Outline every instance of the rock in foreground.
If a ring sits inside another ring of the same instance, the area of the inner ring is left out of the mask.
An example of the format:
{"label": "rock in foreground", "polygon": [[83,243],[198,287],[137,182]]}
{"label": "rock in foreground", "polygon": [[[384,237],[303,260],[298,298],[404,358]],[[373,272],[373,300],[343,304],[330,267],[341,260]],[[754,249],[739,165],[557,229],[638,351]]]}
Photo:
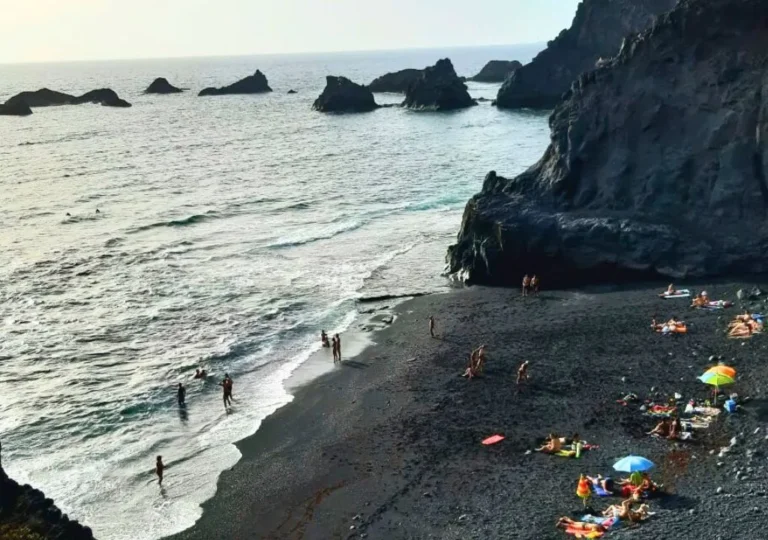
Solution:
{"label": "rock in foreground", "polygon": [[129,107],[132,105],[126,101],[121,99],[113,90],[107,88],[94,90],[88,92],[78,97],[44,88],[37,91],[27,91],[19,93],[8,100],[5,104],[6,107],[15,107],[25,103],[30,108],[51,106],[70,105],[75,105],[87,103],[94,103],[107,106],[120,107]]}
{"label": "rock in foreground", "polygon": [[313,104],[313,109],[322,112],[368,112],[378,108],[371,91],[367,88],[357,84],[344,77],[326,76],[326,88]]}
{"label": "rock in foreground", "polygon": [[254,75],[249,76],[230,85],[218,88],[209,87],[202,90],[198,95],[203,96],[234,95],[237,94],[253,94],[270,92],[273,90],[269,87],[267,77],[258,69]]}
{"label": "rock in foreground", "polygon": [[626,40],[619,54],[603,67],[581,76],[551,116],[551,143],[540,162],[512,181],[489,172],[481,192],[467,204],[457,244],[449,249],[450,269],[471,282],[517,285],[524,272],[542,273],[551,284],[659,276],[675,278],[768,272],[768,145],[768,102],[763,97],[768,91],[765,67],[768,61],[768,4],[763,0],[683,0],[675,10],[662,16],[654,27]]}
{"label": "rock in foreground", "polygon": [[420,76],[408,87],[403,105],[405,107],[417,110],[446,111],[470,107],[477,104],[469,95],[465,83],[458,77],[450,60],[442,59],[433,66],[424,69]]}
{"label": "rock in foreground", "polygon": [[24,102],[8,105],[0,104],[0,115],[7,116],[27,116],[32,114],[31,108]]}
{"label": "rock in foreground", "polygon": [[512,61],[492,60],[485,65],[478,74],[477,74],[469,79],[476,82],[499,83],[504,82],[513,72],[522,67],[522,64],[518,61]]}
{"label": "rock in foreground", "polygon": [[167,94],[182,93],[183,90],[172,85],[171,85],[167,79],[161,77],[154,80],[145,91],[145,93],[150,94],[159,94],[163,95]]}
{"label": "rock in foreground", "polygon": [[528,64],[515,71],[498,92],[496,103],[500,108],[552,108],[559,102],[561,96],[581,73],[591,70],[600,58],[611,57],[617,53],[623,38],[629,34],[638,32],[650,26],[656,16],[673,8],[678,0],[585,0],[579,5],[571,27],[565,30]]}
{"label": "rock in foreground", "polygon": [[377,78],[367,86],[372,92],[381,93],[400,93],[404,94],[412,83],[422,76],[424,70],[418,69],[406,69],[393,73],[389,73]]}
{"label": "rock in foreground", "polygon": [[47,499],[43,493],[27,485],[21,486],[7,476],[0,466],[0,538],[12,540],[25,540],[29,539],[38,540],[58,539],[75,540],[93,540],[93,535],[90,529],[71,520],[56,507],[51,499]]}

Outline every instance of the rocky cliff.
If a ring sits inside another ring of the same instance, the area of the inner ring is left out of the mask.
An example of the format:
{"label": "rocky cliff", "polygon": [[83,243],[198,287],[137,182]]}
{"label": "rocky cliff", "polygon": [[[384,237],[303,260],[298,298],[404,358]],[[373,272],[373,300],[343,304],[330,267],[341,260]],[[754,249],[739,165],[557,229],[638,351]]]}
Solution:
{"label": "rocky cliff", "polygon": [[515,71],[504,83],[497,95],[496,104],[502,108],[553,108],[559,101],[561,96],[579,75],[594,68],[599,58],[609,58],[617,53],[623,38],[629,34],[638,32],[648,27],[656,16],[673,8],[678,0],[584,0],[579,5],[574,19],[570,28],[561,32],[532,62]]}
{"label": "rocky cliff", "polygon": [[160,77],[154,80],[145,91],[145,93],[150,94],[159,94],[163,95],[177,93],[182,93],[183,90],[174,86],[165,78]]}
{"label": "rocky cliff", "polygon": [[505,81],[513,72],[522,67],[522,64],[518,61],[491,60],[475,75],[469,79],[477,82],[498,83]]}
{"label": "rocky cliff", "polygon": [[230,85],[218,88],[211,87],[203,89],[198,95],[201,96],[211,96],[241,94],[253,94],[270,92],[273,90],[269,87],[267,77],[258,69],[254,74],[238,81]]}
{"label": "rocky cliff", "polygon": [[539,272],[549,284],[654,276],[675,278],[768,272],[768,3],[764,0],[682,0],[679,6],[646,31],[625,40],[618,55],[602,67],[579,77],[550,118],[551,142],[541,161],[511,181],[489,172],[481,192],[468,202],[456,245],[449,249],[450,269],[471,282],[517,285],[524,272]]}
{"label": "rocky cliff", "polygon": [[445,111],[466,108],[477,104],[469,95],[465,83],[458,77],[450,60],[446,58],[438,61],[434,66],[425,68],[417,79],[407,89],[403,107],[419,110],[440,111]]}
{"label": "rocky cliff", "polygon": [[326,76],[326,88],[313,104],[313,109],[322,112],[336,112],[340,113],[361,112],[368,112],[378,108],[371,91],[367,88],[357,84],[344,77]]}
{"label": "rocky cliff", "polygon": [[406,69],[392,73],[388,73],[377,78],[367,86],[373,92],[405,93],[411,84],[422,75],[423,70],[419,69]]}
{"label": "rocky cliff", "polygon": [[81,525],[75,521],[71,520],[56,507],[51,499],[47,499],[43,493],[27,485],[20,485],[8,477],[0,465],[0,538],[11,540],[93,540],[93,535],[90,529]]}
{"label": "rocky cliff", "polygon": [[108,88],[98,89],[90,91],[80,96],[76,96],[44,88],[36,91],[28,91],[22,92],[12,97],[5,102],[5,107],[17,108],[22,104],[32,108],[41,107],[67,105],[75,105],[88,103],[92,103],[115,107],[131,107],[131,104],[119,97],[116,92]]}

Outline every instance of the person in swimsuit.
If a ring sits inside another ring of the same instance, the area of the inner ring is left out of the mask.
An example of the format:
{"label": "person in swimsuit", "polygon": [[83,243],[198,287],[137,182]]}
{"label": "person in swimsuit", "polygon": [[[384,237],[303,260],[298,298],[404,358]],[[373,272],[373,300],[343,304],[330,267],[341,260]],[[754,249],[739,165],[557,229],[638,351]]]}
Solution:
{"label": "person in swimsuit", "polygon": [[156,461],[156,463],[155,472],[158,477],[159,485],[162,485],[163,479],[163,475],[165,467],[162,461],[162,456],[157,456]]}
{"label": "person in swimsuit", "polygon": [[544,445],[534,451],[548,453],[556,453],[560,451],[562,447],[562,444],[559,437],[557,437],[555,433],[550,433],[547,441]]}
{"label": "person in swimsuit", "polygon": [[223,387],[223,400],[226,410],[231,405],[233,385],[233,381],[228,374],[225,374],[225,377],[219,385]]}
{"label": "person in swimsuit", "polygon": [[679,417],[675,416],[672,420],[670,424],[670,429],[668,437],[671,441],[672,440],[678,439],[683,431],[681,422]]}
{"label": "person in swimsuit", "polygon": [[177,392],[177,397],[178,403],[180,407],[184,407],[185,406],[185,402],[186,390],[181,382],[180,384],[179,382]]}
{"label": "person in swimsuit", "polygon": [[340,336],[337,332],[332,339],[333,343],[334,355],[334,361],[341,362],[342,358],[341,351],[341,345]]}
{"label": "person in swimsuit", "polygon": [[516,384],[520,385],[522,381],[528,381],[529,377],[528,371],[529,361],[525,360],[518,368]]}
{"label": "person in swimsuit", "polygon": [[533,291],[534,296],[538,296],[539,290],[539,278],[535,275],[532,276],[530,283],[531,288]]}
{"label": "person in swimsuit", "polygon": [[485,351],[486,345],[482,344],[476,351],[475,364],[474,368],[476,373],[482,374],[484,370],[485,361],[486,361]]}
{"label": "person in swimsuit", "polygon": [[583,522],[576,521],[568,517],[561,517],[556,525],[557,528],[596,532],[601,533],[607,532],[607,530],[602,524]]}
{"label": "person in swimsuit", "polygon": [[531,283],[530,277],[526,274],[523,278],[522,285],[522,296],[527,298],[528,294],[528,293]]}
{"label": "person in swimsuit", "polygon": [[327,334],[324,329],[321,332],[321,342],[323,347],[330,347],[330,345]]}
{"label": "person in swimsuit", "polygon": [[670,434],[670,427],[668,419],[664,419],[656,425],[654,429],[647,433],[647,435],[658,435],[661,437],[668,437]]}
{"label": "person in swimsuit", "polygon": [[435,321],[434,316],[430,315],[429,320],[429,330],[431,338],[435,338]]}
{"label": "person in swimsuit", "polygon": [[603,478],[600,474],[596,477],[592,477],[586,476],[587,480],[595,487],[600,487],[606,492],[613,495],[614,485],[613,480],[609,477]]}

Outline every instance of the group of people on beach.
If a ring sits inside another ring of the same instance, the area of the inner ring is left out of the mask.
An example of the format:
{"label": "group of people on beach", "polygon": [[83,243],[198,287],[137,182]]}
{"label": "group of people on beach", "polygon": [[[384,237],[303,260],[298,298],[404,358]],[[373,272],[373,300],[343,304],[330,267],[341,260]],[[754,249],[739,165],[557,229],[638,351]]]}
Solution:
{"label": "group of people on beach", "polygon": [[523,277],[522,284],[522,296],[526,297],[532,294],[536,297],[539,293],[540,281],[539,277],[535,274],[531,277],[527,274]]}
{"label": "group of people on beach", "polygon": [[333,336],[329,342],[328,336],[324,329],[321,332],[321,340],[322,346],[328,348],[332,348],[333,358],[334,362],[341,362],[342,358],[341,349],[341,342],[340,335],[337,333]]}

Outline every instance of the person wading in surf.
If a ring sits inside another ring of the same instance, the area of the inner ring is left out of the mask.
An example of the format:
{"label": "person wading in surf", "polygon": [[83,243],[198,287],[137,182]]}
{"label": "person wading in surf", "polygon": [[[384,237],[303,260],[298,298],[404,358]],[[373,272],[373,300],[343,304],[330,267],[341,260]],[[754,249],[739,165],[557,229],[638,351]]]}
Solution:
{"label": "person wading in surf", "polygon": [[179,406],[183,407],[185,406],[185,402],[186,390],[181,382],[178,384],[177,397]]}
{"label": "person wading in surf", "polygon": [[158,477],[159,485],[162,486],[164,469],[166,468],[162,461],[162,456],[157,456],[156,461],[155,472]]}

